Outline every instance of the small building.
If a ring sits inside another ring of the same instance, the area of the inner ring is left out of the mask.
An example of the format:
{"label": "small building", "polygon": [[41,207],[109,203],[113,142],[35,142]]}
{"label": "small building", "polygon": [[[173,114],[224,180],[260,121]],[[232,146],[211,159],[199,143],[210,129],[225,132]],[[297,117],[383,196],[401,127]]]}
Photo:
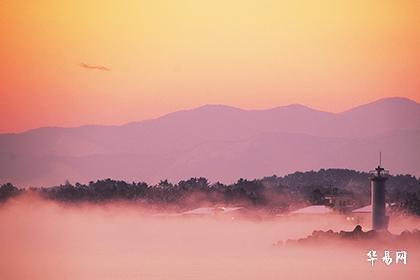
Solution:
{"label": "small building", "polygon": [[[355,209],[347,216],[347,220],[352,221],[353,221],[356,223],[366,223],[366,224],[371,221],[372,209],[372,205],[370,204],[371,205],[367,205],[360,208]],[[390,204],[386,204],[386,212],[388,212]]]}
{"label": "small building", "polygon": [[356,204],[354,199],[353,196],[349,195],[345,195],[341,194],[342,195],[336,195],[326,196],[325,198],[327,201],[328,205],[330,205],[334,211],[341,213],[347,213],[349,212],[356,207]]}

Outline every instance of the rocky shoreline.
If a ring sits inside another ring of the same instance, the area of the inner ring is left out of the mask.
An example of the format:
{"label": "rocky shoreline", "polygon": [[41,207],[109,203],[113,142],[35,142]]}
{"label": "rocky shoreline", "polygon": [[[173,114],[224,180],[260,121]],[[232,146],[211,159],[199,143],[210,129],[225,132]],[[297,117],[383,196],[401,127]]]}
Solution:
{"label": "rocky shoreline", "polygon": [[372,243],[384,245],[402,245],[415,244],[420,247],[420,230],[416,229],[411,231],[407,230],[404,231],[400,234],[393,234],[388,231],[376,231],[374,230],[364,231],[360,225],[358,225],[351,231],[343,231],[335,232],[331,230],[326,231],[318,230],[313,231],[312,234],[304,238],[296,239],[289,239],[285,241],[279,241],[274,245],[324,245],[342,243],[346,242],[347,244],[356,245],[358,244],[363,245],[367,244],[371,245]]}

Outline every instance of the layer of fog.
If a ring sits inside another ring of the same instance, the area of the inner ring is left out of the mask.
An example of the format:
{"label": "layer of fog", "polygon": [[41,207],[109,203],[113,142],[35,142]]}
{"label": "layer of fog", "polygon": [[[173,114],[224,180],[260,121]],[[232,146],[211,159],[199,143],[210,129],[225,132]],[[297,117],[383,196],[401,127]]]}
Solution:
{"label": "layer of fog", "polygon": [[[215,217],[156,217],[138,206],[118,204],[108,205],[78,205],[66,206],[30,197],[14,199],[0,206],[0,279],[44,280],[55,279],[89,280],[102,279],[299,279],[418,279],[420,275],[420,244],[411,244],[406,248],[388,248],[393,251],[403,249],[408,251],[409,258],[407,265],[395,264],[388,267],[379,261],[372,269],[367,260],[366,252],[373,248],[362,248],[348,244],[327,247],[319,246],[290,247],[273,245],[276,241],[305,237],[314,230],[351,230],[355,226],[340,216],[318,217],[281,217],[258,220],[227,216]],[[420,220],[413,218],[391,220],[391,232],[398,233],[405,229],[420,228]]]}

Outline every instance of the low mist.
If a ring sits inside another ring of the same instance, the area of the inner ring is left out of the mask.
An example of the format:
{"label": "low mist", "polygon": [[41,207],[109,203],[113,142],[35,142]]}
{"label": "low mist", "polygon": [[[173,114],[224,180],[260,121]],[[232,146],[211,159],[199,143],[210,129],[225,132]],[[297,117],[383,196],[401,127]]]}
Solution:
{"label": "low mist", "polygon": [[[307,237],[314,230],[352,230],[356,224],[349,223],[343,216],[295,216],[251,218],[226,214],[222,216],[203,216],[189,217],[165,215],[153,213],[134,204],[115,203],[103,205],[81,204],[66,205],[29,196],[21,196],[0,205],[0,279],[38,280],[75,279],[79,280],[130,279],[312,279],[419,279],[420,275],[420,244],[405,244],[403,248],[396,247],[386,248],[392,251],[403,250],[408,251],[408,263],[386,265],[380,260],[372,267],[365,256],[369,250],[377,250],[380,258],[383,252],[379,245],[373,244],[368,248],[349,242],[326,246],[321,245],[297,246],[281,245],[282,241]],[[390,231],[395,234],[420,227],[420,218],[391,218]],[[363,227],[368,229],[368,223]]]}

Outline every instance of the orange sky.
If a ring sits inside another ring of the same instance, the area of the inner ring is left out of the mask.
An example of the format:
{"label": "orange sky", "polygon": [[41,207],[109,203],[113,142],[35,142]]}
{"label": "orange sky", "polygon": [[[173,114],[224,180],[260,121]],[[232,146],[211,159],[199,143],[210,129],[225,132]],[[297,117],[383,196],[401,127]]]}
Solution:
{"label": "orange sky", "polygon": [[[74,126],[84,124],[117,124],[153,117],[176,110],[211,103],[227,104],[244,108],[265,108],[294,103],[300,103],[319,109],[337,112],[365,102],[388,96],[405,96],[420,102],[420,1],[344,1],[214,0],[210,1],[184,0],[123,1],[87,0],[58,1],[52,0],[1,0],[0,5],[0,99],[0,132],[20,131],[41,126]],[[110,72],[80,67],[80,63],[108,67]]]}

